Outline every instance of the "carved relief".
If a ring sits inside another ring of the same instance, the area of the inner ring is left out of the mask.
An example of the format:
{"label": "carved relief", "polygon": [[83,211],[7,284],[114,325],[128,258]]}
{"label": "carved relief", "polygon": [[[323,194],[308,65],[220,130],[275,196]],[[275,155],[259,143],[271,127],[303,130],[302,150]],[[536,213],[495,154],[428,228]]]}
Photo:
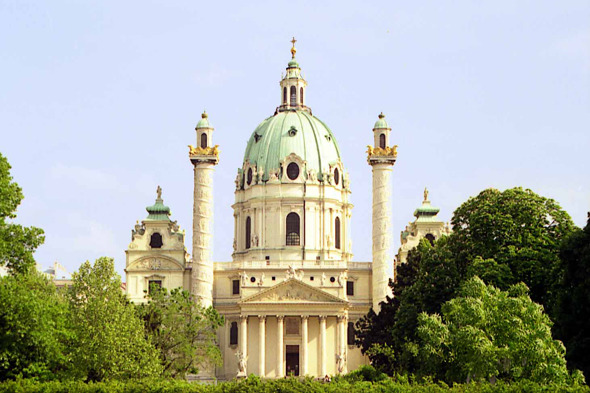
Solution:
{"label": "carved relief", "polygon": [[181,268],[175,263],[171,261],[165,259],[157,258],[145,258],[133,263],[127,270],[180,270]]}

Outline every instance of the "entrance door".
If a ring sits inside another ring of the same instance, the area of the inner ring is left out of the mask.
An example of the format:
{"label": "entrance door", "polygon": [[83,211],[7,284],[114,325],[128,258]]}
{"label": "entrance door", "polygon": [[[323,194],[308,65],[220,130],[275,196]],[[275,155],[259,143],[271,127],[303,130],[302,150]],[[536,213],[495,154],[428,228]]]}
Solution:
{"label": "entrance door", "polygon": [[286,375],[290,375],[299,376],[299,345],[286,345]]}

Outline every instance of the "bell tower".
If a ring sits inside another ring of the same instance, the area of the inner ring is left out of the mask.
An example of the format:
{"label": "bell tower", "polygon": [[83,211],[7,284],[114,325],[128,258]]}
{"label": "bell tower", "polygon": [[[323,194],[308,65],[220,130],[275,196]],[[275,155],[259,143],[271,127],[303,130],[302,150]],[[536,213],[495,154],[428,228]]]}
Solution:
{"label": "bell tower", "polygon": [[391,217],[391,173],[397,158],[397,144],[389,148],[389,137],[391,129],[385,120],[385,116],[381,113],[373,128],[374,138],[374,146],[368,146],[368,163],[372,168],[373,177],[372,188],[372,265],[372,287],[373,309],[377,314],[380,310],[380,303],[385,300],[389,292],[388,281],[391,276],[388,271],[389,262],[393,260],[393,255],[391,250],[392,242]]}
{"label": "bell tower", "polygon": [[211,256],[212,242],[213,206],[213,179],[214,167],[219,163],[219,156],[218,145],[213,146],[212,141],[213,128],[209,122],[207,113],[203,112],[202,117],[196,127],[197,147],[189,146],[189,158],[194,167],[194,196],[193,219],[193,250],[192,259],[193,265],[191,294],[205,307],[212,306],[213,298],[213,264]]}

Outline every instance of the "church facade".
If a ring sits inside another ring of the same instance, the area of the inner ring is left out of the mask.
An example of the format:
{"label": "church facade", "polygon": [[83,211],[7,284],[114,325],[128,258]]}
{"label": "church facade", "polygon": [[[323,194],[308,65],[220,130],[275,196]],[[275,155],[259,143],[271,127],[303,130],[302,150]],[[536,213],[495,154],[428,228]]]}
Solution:
{"label": "church facade", "polygon": [[397,146],[391,142],[391,130],[383,114],[379,115],[368,141],[367,161],[372,171],[372,262],[353,262],[350,237],[350,222],[353,206],[350,202],[350,181],[334,134],[306,105],[306,84],[292,46],[292,58],[280,83],[280,102],[273,115],[256,127],[247,144],[242,167],[238,168],[235,183],[233,246],[232,262],[214,262],[211,256],[214,170],[219,160],[218,146],[213,143],[214,131],[205,112],[196,127],[196,146],[189,146],[189,159],[194,169],[194,192],[192,256],[187,253],[184,243],[185,234],[170,217],[170,209],[164,205],[160,188],[155,204],[147,208],[148,217],[135,226],[126,254],[126,276],[128,297],[135,302],[142,302],[151,283],[170,289],[180,287],[190,291],[202,305],[215,307],[225,318],[225,326],[218,331],[219,345],[224,359],[223,366],[215,370],[216,378],[229,379],[253,373],[266,378],[279,378],[289,375],[322,376],[345,373],[369,362],[354,344],[354,324],[372,308],[378,312],[380,303],[389,294],[388,281],[393,273],[387,266],[392,262],[391,193],[391,173],[397,158]]}

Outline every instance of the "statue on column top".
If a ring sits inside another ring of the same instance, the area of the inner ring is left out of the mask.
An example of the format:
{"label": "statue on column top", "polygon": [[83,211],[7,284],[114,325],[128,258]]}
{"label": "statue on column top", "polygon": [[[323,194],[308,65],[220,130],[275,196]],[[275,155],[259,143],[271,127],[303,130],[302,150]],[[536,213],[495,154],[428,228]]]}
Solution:
{"label": "statue on column top", "polygon": [[427,188],[425,188],[424,191],[424,201],[428,201],[429,192]]}
{"label": "statue on column top", "polygon": [[158,184],[157,191],[157,198],[160,199],[161,199],[162,190],[160,186]]}

